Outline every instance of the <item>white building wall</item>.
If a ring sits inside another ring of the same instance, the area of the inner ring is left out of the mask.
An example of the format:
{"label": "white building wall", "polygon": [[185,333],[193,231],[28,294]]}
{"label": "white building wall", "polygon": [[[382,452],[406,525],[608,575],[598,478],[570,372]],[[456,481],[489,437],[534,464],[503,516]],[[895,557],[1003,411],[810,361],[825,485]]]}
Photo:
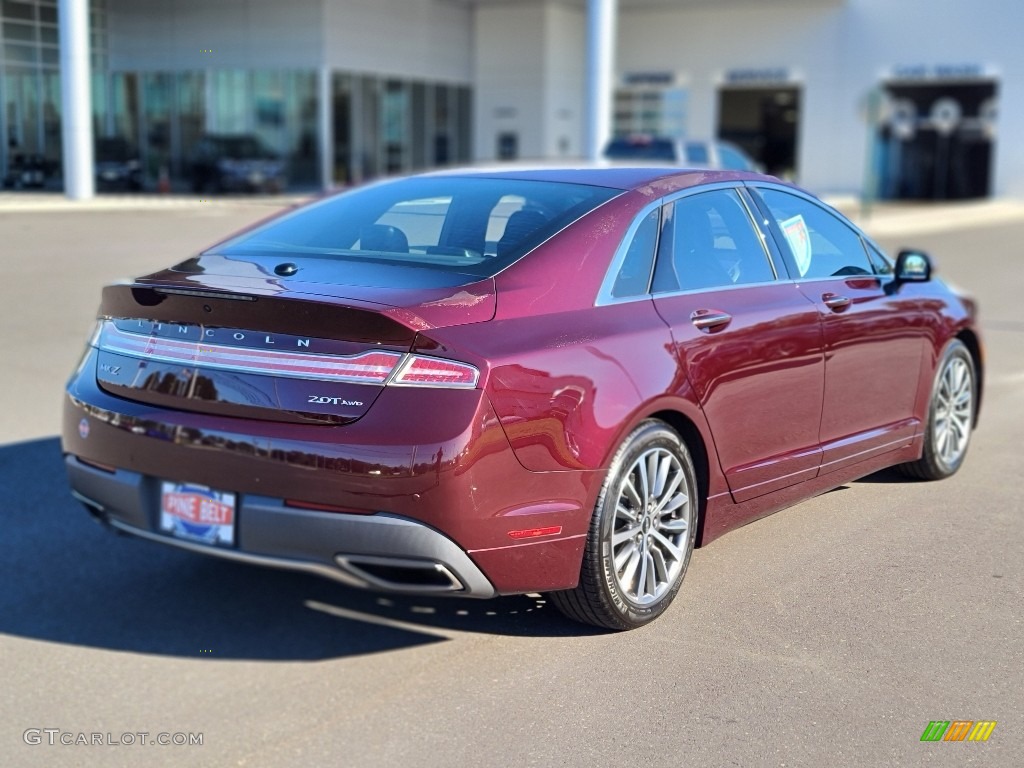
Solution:
{"label": "white building wall", "polygon": [[461,84],[471,83],[473,68],[473,11],[471,6],[449,0],[323,0],[325,7],[322,37],[327,63],[330,68]]}
{"label": "white building wall", "polygon": [[475,89],[475,119],[474,152],[477,160],[495,160],[497,153],[497,137],[503,133],[517,133],[520,157],[539,158],[545,156],[545,115],[547,106],[545,97],[546,53],[545,29],[547,12],[546,3],[536,0],[521,0],[515,3],[479,6],[475,12],[474,36],[476,53],[473,81]]}
{"label": "white building wall", "polygon": [[[675,71],[689,90],[688,134],[695,139],[716,136],[718,89],[732,69],[785,69],[801,90],[800,148],[797,162],[801,181],[811,187],[826,183],[840,172],[834,151],[806,139],[810,136],[831,136],[837,120],[849,120],[856,106],[838,110],[835,106],[835,85],[840,75],[841,23],[842,10],[833,3],[755,4],[751,2],[711,6],[658,6],[620,14],[617,69],[621,73]],[[828,143],[849,152],[849,135]],[[859,140],[855,151],[863,152],[864,140]]]}
{"label": "white building wall", "polygon": [[498,136],[506,132],[518,135],[519,157],[524,159],[578,157],[582,154],[582,132],[585,56],[585,13],[580,5],[559,0],[518,0],[514,2],[479,5],[476,9],[474,31],[475,45],[474,90],[475,106],[475,155],[478,160],[488,161],[496,159]]}
{"label": "white building wall", "polygon": [[1014,140],[1024,127],[1024,49],[1019,39],[1024,23],[1024,5],[1017,0],[819,0],[781,0],[768,4],[751,0],[739,0],[725,4],[625,6],[619,17],[618,73],[675,71],[689,87],[689,134],[695,137],[714,136],[717,126],[717,90],[726,72],[739,69],[784,68],[802,84],[798,166],[800,183],[821,192],[859,191],[864,183],[868,136],[866,109],[868,94],[898,67],[921,65],[932,69],[945,65],[973,65],[997,76],[1000,113],[996,147],[994,193],[1024,196],[1024,143]]}
{"label": "white building wall", "polygon": [[582,122],[584,118],[585,76],[586,14],[582,8],[560,3],[553,3],[547,7],[544,30],[545,62],[545,106],[543,115],[545,121],[544,154],[549,157],[579,157],[584,155]]}

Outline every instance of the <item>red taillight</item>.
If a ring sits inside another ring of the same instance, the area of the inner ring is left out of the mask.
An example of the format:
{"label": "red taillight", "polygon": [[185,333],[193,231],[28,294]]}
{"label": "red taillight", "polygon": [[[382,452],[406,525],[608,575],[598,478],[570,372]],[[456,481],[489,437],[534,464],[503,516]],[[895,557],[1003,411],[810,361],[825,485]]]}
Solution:
{"label": "red taillight", "polygon": [[479,379],[479,370],[468,364],[412,354],[400,367],[395,376],[389,384],[403,386],[475,388]]}

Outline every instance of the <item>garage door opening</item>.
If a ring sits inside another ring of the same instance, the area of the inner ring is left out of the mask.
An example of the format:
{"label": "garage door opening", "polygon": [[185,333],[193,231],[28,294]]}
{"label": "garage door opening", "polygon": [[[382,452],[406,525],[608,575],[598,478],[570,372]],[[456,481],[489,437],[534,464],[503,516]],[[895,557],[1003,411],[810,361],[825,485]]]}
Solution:
{"label": "garage door opening", "polygon": [[989,80],[969,83],[960,82],[889,84],[883,87],[887,98],[887,118],[879,128],[878,155],[879,198],[887,199],[931,199],[948,200],[982,198],[991,195],[991,171],[995,136],[997,83]]}
{"label": "garage door opening", "polygon": [[798,132],[801,98],[799,87],[722,88],[719,92],[718,107],[718,137],[741,147],[770,174],[787,179],[795,179],[797,174]]}

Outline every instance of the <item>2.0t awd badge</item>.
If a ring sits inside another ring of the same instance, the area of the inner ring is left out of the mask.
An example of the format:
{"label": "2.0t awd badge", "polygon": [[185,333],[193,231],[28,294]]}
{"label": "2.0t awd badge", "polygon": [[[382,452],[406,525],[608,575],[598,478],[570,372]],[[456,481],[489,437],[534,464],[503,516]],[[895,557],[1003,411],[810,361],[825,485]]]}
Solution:
{"label": "2.0t awd badge", "polygon": [[308,395],[308,403],[323,404],[329,404],[345,406],[351,406],[358,407],[363,405],[362,401],[349,400],[338,397],[334,397],[313,395]]}

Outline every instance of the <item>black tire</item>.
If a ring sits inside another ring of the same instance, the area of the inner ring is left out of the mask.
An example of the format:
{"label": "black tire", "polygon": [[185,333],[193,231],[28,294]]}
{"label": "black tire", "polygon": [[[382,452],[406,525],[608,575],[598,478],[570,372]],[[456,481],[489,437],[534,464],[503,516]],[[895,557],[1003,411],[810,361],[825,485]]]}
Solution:
{"label": "black tire", "polygon": [[[977,372],[972,358],[966,346],[959,339],[952,339],[946,347],[937,367],[929,404],[922,457],[916,461],[897,466],[902,473],[917,479],[936,480],[952,476],[962,465],[968,449],[977,403]],[[966,403],[960,402],[966,395]]]}
{"label": "black tire", "polygon": [[[681,586],[694,547],[699,503],[695,469],[689,451],[679,435],[660,420],[645,420],[632,431],[617,451],[596,504],[589,531],[577,588],[551,593],[551,601],[567,618],[612,630],[630,630],[651,622],[668,608]],[[656,472],[650,483],[645,482],[653,466]]]}

